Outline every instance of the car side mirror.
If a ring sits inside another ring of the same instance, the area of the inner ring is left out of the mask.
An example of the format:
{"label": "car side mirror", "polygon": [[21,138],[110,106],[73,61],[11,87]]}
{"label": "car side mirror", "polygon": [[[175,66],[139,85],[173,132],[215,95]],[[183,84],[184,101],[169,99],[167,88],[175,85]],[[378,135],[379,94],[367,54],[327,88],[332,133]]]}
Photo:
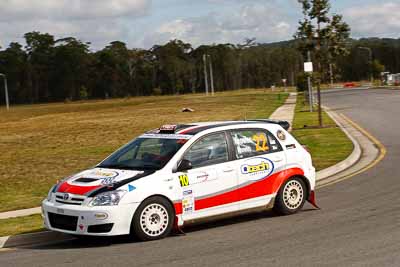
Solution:
{"label": "car side mirror", "polygon": [[177,172],[183,172],[189,170],[193,168],[191,161],[184,159],[182,159],[179,163],[177,167]]}

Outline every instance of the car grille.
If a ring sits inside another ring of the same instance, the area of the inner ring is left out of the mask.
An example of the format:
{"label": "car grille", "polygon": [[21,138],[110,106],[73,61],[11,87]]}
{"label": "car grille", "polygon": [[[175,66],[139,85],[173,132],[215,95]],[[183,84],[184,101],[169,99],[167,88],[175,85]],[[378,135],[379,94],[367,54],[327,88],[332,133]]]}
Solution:
{"label": "car grille", "polygon": [[49,221],[52,228],[56,228],[58,229],[72,231],[76,231],[78,219],[78,217],[74,216],[70,216],[52,213],[49,212],[48,215]]}
{"label": "car grille", "polygon": [[85,197],[81,197],[73,195],[73,196],[65,200],[64,198],[64,194],[63,193],[59,194],[61,193],[57,194],[56,193],[55,200],[58,203],[72,205],[82,205],[85,199]]}

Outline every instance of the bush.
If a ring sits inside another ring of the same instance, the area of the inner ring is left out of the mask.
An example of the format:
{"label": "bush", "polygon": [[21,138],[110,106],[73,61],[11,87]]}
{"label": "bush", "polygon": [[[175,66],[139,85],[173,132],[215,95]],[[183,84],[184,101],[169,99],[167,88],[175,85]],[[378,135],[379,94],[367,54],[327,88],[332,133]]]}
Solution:
{"label": "bush", "polygon": [[153,95],[158,96],[162,95],[162,91],[161,88],[153,88]]}
{"label": "bush", "polygon": [[79,93],[80,99],[83,100],[89,99],[88,98],[88,91],[86,87],[85,86],[81,86]]}
{"label": "bush", "polygon": [[308,84],[307,82],[308,74],[304,73],[306,72],[302,72],[297,75],[296,84],[298,93],[299,92],[303,92],[308,90]]}

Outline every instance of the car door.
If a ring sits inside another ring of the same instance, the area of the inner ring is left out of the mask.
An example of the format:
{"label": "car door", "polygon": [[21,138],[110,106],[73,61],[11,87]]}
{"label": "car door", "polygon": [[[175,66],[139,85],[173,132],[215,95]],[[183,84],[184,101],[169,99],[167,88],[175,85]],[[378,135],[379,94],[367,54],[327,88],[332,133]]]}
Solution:
{"label": "car door", "polygon": [[275,136],[265,129],[241,129],[229,131],[234,145],[234,151],[236,160],[235,163],[238,175],[238,191],[240,203],[239,210],[267,205],[273,197],[276,189],[276,183],[281,177],[286,166],[286,157],[281,145]]}
{"label": "car door", "polygon": [[219,132],[204,136],[194,143],[184,154],[183,159],[190,161],[193,168],[185,172],[177,172],[180,181],[182,192],[182,216],[183,220],[189,220],[221,214],[227,212],[235,211],[239,208],[236,202],[238,197],[235,191],[232,193],[237,185],[237,174],[231,160],[233,155],[229,149],[226,132]]}

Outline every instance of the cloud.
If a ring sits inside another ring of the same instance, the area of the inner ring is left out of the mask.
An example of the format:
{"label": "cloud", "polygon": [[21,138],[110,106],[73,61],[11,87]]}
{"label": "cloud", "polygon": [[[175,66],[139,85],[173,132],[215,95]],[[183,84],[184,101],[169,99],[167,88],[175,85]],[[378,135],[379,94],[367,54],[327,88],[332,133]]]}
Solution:
{"label": "cloud", "polygon": [[62,19],[87,19],[116,17],[127,16],[142,16],[147,12],[151,4],[151,0],[2,0],[0,2],[1,6],[0,13],[0,20],[6,21],[13,20],[29,20],[34,18],[47,19],[53,18]]}
{"label": "cloud", "polygon": [[344,10],[344,18],[350,25],[352,29],[352,36],[357,37],[373,36],[380,37],[400,37],[400,3],[390,2],[385,3],[374,4],[363,6],[362,8],[356,7],[349,8]]}
{"label": "cloud", "polygon": [[[289,39],[294,31],[290,19],[281,14],[278,7],[265,3],[247,3],[233,13],[227,15],[219,13],[211,13],[205,16],[195,17],[183,19],[178,19],[167,22],[159,26],[153,33],[146,36],[143,42],[145,46],[157,43],[163,43],[173,39],[181,39],[196,46],[206,43],[210,44],[215,43],[241,43],[246,38],[257,38],[257,42],[266,42]],[[226,1],[228,0],[210,0],[215,2]]]}
{"label": "cloud", "polygon": [[92,42],[92,46],[95,50],[101,48],[109,42],[115,40],[123,40],[128,30],[128,24],[126,20],[132,21],[150,14],[152,0],[0,0],[0,46],[5,47],[10,41],[17,41],[23,43],[23,34],[27,32],[34,31],[47,32],[56,36],[56,38],[71,36],[79,38],[85,41]]}

